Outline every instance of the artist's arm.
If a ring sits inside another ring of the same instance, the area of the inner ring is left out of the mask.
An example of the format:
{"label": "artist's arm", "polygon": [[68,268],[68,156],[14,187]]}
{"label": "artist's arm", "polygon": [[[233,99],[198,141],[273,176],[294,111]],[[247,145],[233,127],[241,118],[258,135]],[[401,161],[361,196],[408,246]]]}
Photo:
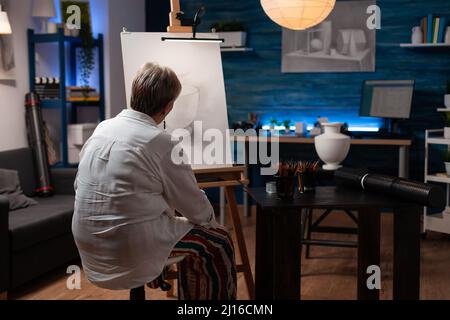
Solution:
{"label": "artist's arm", "polygon": [[194,224],[216,228],[220,226],[215,219],[214,211],[208,199],[203,191],[199,189],[194,175],[190,165],[186,164],[177,164],[172,161],[171,156],[171,151],[161,159],[160,166],[160,175],[162,182],[164,191],[164,195],[170,206],[185,217]]}

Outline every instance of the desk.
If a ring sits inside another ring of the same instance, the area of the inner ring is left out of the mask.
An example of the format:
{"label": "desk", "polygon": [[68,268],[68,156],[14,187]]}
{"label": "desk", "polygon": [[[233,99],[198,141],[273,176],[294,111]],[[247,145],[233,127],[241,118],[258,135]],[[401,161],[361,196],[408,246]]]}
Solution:
{"label": "desk", "polygon": [[[373,138],[365,138],[359,139],[353,138],[351,141],[351,145],[376,146],[391,146],[399,148],[398,171],[398,176],[404,178],[409,178],[409,149],[412,144],[412,139],[395,139]],[[306,144],[314,144],[314,138],[304,137],[292,135],[280,135],[276,137],[279,139],[279,143]],[[234,141],[241,142],[245,142],[245,156],[246,176],[248,176],[248,165],[249,167],[248,158],[249,142],[259,142],[259,136],[241,136],[235,135],[233,137]],[[244,215],[247,216],[249,212],[248,207],[248,196],[245,190],[243,195],[244,203]],[[270,142],[272,137],[263,137]]]}
{"label": "desk", "polygon": [[362,300],[379,300],[379,289],[370,290],[365,283],[371,274],[367,274],[367,268],[372,265],[380,266],[380,208],[392,208],[394,216],[394,275],[393,296],[395,300],[402,299],[419,299],[420,285],[420,223],[421,207],[386,196],[366,193],[362,191],[345,189],[333,187],[317,187],[315,193],[298,194],[290,201],[278,199],[276,195],[266,193],[264,188],[251,188],[247,191],[257,204],[256,229],[255,288],[255,299],[300,299],[301,254],[300,250],[301,234],[301,215],[302,209],[350,209],[358,211],[358,246],[357,299]]}

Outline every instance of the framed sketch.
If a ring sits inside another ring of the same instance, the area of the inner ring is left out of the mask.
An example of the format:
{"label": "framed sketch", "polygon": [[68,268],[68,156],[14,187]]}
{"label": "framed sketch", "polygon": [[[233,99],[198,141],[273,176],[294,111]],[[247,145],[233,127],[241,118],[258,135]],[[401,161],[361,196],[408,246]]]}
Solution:
{"label": "framed sketch", "polygon": [[297,72],[375,72],[376,30],[367,29],[367,20],[369,16],[366,12],[368,6],[376,4],[376,0],[363,0],[361,1],[337,1],[334,9],[324,22],[310,29],[298,31],[283,28],[282,41],[282,72],[288,73]]}
{"label": "framed sketch", "polygon": [[[13,34],[7,34],[5,35],[0,35],[0,81],[15,81],[15,63],[13,43]],[[8,12],[8,0],[0,0],[0,5],[2,5],[2,10]]]}
{"label": "framed sketch", "polygon": [[90,4],[88,0],[61,0],[61,6],[60,4],[61,11],[62,21],[66,22],[72,13],[68,13],[67,10],[70,6],[75,5],[79,6],[81,13],[81,30],[83,30],[85,34],[92,34],[92,24],[90,10]]}

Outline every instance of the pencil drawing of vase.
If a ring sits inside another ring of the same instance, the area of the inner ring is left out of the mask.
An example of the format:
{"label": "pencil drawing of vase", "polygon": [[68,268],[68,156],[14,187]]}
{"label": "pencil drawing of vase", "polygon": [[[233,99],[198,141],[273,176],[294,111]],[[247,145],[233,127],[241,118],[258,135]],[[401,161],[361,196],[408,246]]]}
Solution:
{"label": "pencil drawing of vase", "polygon": [[199,108],[200,94],[200,90],[193,85],[186,82],[182,79],[180,79],[182,86],[182,90],[179,97],[175,102],[174,107],[172,111],[166,118],[166,126],[170,133],[171,132],[176,129],[185,129],[192,133],[192,127],[194,122],[197,117],[197,113]]}
{"label": "pencil drawing of vase", "polygon": [[324,130],[324,134],[315,137],[315,148],[319,157],[325,164],[322,169],[329,170],[335,170],[342,166],[339,164],[345,159],[349,151],[350,147],[350,137],[339,132],[342,126],[342,123],[322,123]]}

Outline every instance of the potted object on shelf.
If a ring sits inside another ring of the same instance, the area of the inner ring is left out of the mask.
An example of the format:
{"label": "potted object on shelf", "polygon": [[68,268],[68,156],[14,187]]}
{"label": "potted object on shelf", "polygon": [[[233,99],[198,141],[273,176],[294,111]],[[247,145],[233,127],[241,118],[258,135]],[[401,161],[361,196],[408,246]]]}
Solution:
{"label": "potted object on shelf", "polygon": [[224,43],[221,43],[221,47],[230,48],[245,47],[246,43],[247,35],[245,26],[241,23],[237,21],[224,21],[222,22],[218,22],[211,25],[211,31],[214,33],[218,33],[219,37],[224,39]]}
{"label": "potted object on shelf", "polygon": [[315,148],[320,158],[325,164],[323,165],[323,169],[328,170],[336,170],[341,167],[340,163],[345,159],[349,151],[350,147],[350,137],[339,132],[341,131],[342,123],[322,123],[322,127],[324,128],[324,133],[316,137],[315,138]]}
{"label": "potted object on shelf", "polygon": [[444,126],[444,138],[446,139],[450,139],[450,110],[447,112],[443,112]]}
{"label": "potted object on shelf", "polygon": [[447,176],[450,176],[450,150],[446,150],[448,151],[445,151],[443,155],[445,166],[445,168]]}
{"label": "potted object on shelf", "polygon": [[73,5],[77,5],[80,9],[81,13],[80,28],[76,28],[68,30],[66,23],[65,26],[65,33],[68,32],[72,36],[80,37],[81,46],[77,53],[78,64],[82,86],[87,87],[89,86],[90,78],[95,66],[95,45],[92,28],[92,24],[90,12],[90,6],[88,1],[61,0],[61,13],[63,21],[69,21],[70,15],[70,9],[68,12],[68,8]]}
{"label": "potted object on shelf", "polygon": [[447,94],[444,95],[444,103],[445,107],[450,109],[450,81],[448,82],[447,83]]}
{"label": "potted object on shelf", "polygon": [[270,131],[274,131],[276,128],[276,127],[280,125],[279,121],[275,119],[271,119],[270,122]]}
{"label": "potted object on shelf", "polygon": [[284,120],[283,123],[283,125],[285,129],[285,133],[288,134],[290,133],[290,128],[291,120]]}

